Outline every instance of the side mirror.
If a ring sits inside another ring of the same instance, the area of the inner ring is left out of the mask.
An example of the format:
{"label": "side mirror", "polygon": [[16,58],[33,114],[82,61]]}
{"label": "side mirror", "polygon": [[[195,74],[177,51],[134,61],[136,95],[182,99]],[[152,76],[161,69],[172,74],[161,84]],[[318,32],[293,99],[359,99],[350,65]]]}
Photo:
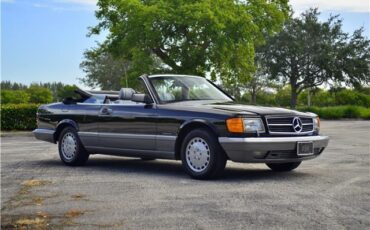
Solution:
{"label": "side mirror", "polygon": [[145,94],[138,94],[136,93],[132,95],[132,99],[131,100],[135,102],[148,104],[152,104],[153,102],[150,97],[149,95]]}

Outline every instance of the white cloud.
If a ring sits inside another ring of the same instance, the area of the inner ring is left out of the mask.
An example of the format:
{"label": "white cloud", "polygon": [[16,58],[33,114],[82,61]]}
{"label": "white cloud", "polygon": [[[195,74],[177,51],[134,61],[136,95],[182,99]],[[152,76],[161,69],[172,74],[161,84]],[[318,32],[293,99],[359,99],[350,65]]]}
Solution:
{"label": "white cloud", "polygon": [[370,7],[369,0],[350,0],[352,1],[346,0],[291,0],[290,3],[295,13],[300,13],[308,9],[309,8],[315,7],[319,8],[320,11],[334,11],[357,12],[370,12]]}
{"label": "white cloud", "polygon": [[82,5],[96,5],[97,1],[98,0],[54,0],[54,2],[61,3],[77,4]]}
{"label": "white cloud", "polygon": [[55,0],[51,1],[47,0],[38,0],[37,3],[30,4],[34,7],[49,9],[55,11],[92,11],[96,9],[96,0]]}

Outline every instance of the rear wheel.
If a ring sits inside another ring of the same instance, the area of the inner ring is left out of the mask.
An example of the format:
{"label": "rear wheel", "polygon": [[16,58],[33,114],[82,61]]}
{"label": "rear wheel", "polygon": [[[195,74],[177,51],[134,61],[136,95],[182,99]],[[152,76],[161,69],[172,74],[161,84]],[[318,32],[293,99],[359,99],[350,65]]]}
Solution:
{"label": "rear wheel", "polygon": [[67,127],[62,130],[62,131],[59,137],[58,146],[59,154],[61,159],[64,164],[71,166],[75,166],[84,165],[87,161],[89,157],[89,155],[85,149],[84,148],[81,142],[75,129],[71,127]]}
{"label": "rear wheel", "polygon": [[291,171],[297,168],[301,163],[302,162],[291,162],[289,163],[268,163],[266,164],[268,167],[274,171],[285,172],[287,171]]}
{"label": "rear wheel", "polygon": [[181,151],[181,155],[182,163],[183,167],[187,173],[193,178],[198,179],[207,179],[214,178],[220,175],[223,171],[225,167],[227,159],[226,156],[218,142],[216,136],[204,129],[196,129],[187,134],[183,141]]}

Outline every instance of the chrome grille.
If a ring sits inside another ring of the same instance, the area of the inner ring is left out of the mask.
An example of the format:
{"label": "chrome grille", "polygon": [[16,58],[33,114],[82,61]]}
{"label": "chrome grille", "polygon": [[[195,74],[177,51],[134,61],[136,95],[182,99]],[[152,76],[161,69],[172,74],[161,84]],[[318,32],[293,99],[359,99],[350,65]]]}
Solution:
{"label": "chrome grille", "polygon": [[313,132],[313,118],[297,116],[301,120],[302,124],[302,129],[300,132],[296,132],[293,127],[293,120],[295,116],[284,117],[280,117],[268,116],[270,117],[266,117],[266,120],[268,128],[270,134],[295,134],[293,135],[305,134]]}

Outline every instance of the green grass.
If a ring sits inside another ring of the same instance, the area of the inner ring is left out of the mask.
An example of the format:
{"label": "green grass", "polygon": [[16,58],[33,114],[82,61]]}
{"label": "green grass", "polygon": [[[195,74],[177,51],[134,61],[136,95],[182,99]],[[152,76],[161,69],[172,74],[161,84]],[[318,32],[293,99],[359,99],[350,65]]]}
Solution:
{"label": "green grass", "polygon": [[308,112],[312,112],[318,114],[320,118],[327,119],[342,119],[346,118],[351,119],[370,119],[370,107],[354,106],[347,105],[349,106],[341,106],[319,107],[299,107],[298,110],[301,111]]}

